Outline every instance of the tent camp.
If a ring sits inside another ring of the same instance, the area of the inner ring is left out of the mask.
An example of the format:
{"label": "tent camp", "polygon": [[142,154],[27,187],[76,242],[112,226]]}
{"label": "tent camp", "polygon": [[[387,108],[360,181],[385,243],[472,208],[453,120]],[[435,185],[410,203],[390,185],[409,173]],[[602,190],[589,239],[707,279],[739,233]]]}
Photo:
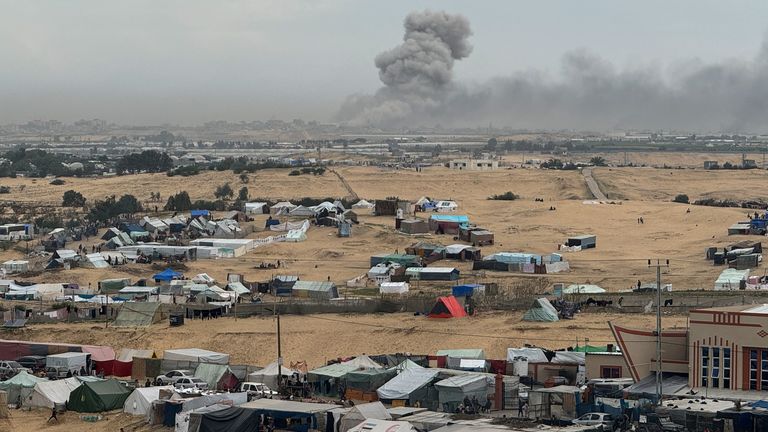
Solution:
{"label": "tent camp", "polygon": [[174,387],[172,386],[154,386],[150,387],[146,387],[136,388],[127,398],[123,406],[123,412],[133,415],[147,416],[152,406],[152,402],[159,399],[159,395],[161,390],[173,391]]}
{"label": "tent camp", "polygon": [[67,404],[68,409],[79,412],[102,412],[122,408],[130,392],[125,386],[115,379],[100,381],[84,382],[78,387],[70,393],[69,400]]}
{"label": "tent camp", "polygon": [[354,209],[369,209],[369,210],[374,208],[374,204],[371,203],[363,199],[361,199],[361,200],[351,206],[353,210]]}
{"label": "tent camp", "polygon": [[455,318],[466,317],[467,313],[455,297],[451,296],[447,296],[443,297],[439,297],[437,301],[427,316],[430,318]]}
{"label": "tent camp", "polygon": [[227,365],[204,363],[200,363],[195,371],[194,376],[200,378],[208,384],[208,389],[223,390],[234,390],[238,383],[237,378],[232,371]]}
{"label": "tent camp", "polygon": [[207,363],[220,364],[224,365],[229,364],[229,354],[220,353],[197,348],[189,348],[187,349],[181,349],[165,350],[164,352],[163,359],[167,360],[186,361],[190,362]]}
{"label": "tent camp", "polygon": [[406,421],[394,421],[374,419],[369,419],[348,430],[348,432],[416,432],[417,430],[412,424]]}
{"label": "tent camp", "polygon": [[476,374],[468,374],[448,378],[435,383],[435,387],[438,391],[440,404],[443,406],[443,412],[454,412],[457,406],[462,403],[463,399],[467,397],[471,398],[476,397],[480,404],[485,404],[487,397],[489,386],[489,379],[486,375]]}
{"label": "tent camp", "polygon": [[311,217],[315,216],[315,212],[309,208],[302,205],[300,205],[294,208],[295,209],[290,210],[288,214],[293,217]]}
{"label": "tent camp", "polygon": [[55,404],[62,406],[68,401],[71,392],[80,385],[80,381],[76,378],[67,378],[61,380],[37,382],[34,387],[28,401],[25,402],[25,405],[30,407],[53,408]]}
{"label": "tent camp", "polygon": [[307,377],[308,382],[314,383],[319,394],[326,395],[334,395],[338,394],[338,384],[348,373],[360,369],[354,365],[338,364],[332,364],[309,371]]}
{"label": "tent camp", "polygon": [[[262,369],[251,373],[248,376],[248,382],[256,382],[265,384],[271,388],[278,388],[277,378],[278,374],[278,362],[276,361],[269,364]],[[291,369],[286,366],[282,366],[280,373],[283,377],[289,377],[296,373],[300,371]]]}
{"label": "tent camp", "polygon": [[363,422],[369,419],[384,420],[392,420],[392,417],[389,413],[384,405],[380,402],[376,401],[371,403],[361,404],[355,406],[340,419],[338,431],[341,432],[346,432],[354,428]]}
{"label": "tent camp", "polygon": [[410,368],[403,371],[379,388],[377,392],[379,399],[388,401],[395,400],[408,400],[408,405],[412,405],[417,401],[425,401],[430,397],[429,393],[434,391],[429,385],[438,376],[438,371],[434,369],[422,368]]}
{"label": "tent camp", "polygon": [[167,268],[161,272],[154,275],[153,278],[156,282],[166,281],[170,281],[176,279],[180,279],[184,274],[177,272],[170,268]]}
{"label": "tent camp", "polygon": [[533,321],[550,322],[559,321],[558,315],[557,311],[547,298],[541,298],[535,299],[529,310],[525,312],[522,319],[525,321]]}
{"label": "tent camp", "polygon": [[37,383],[48,381],[46,378],[39,378],[25,371],[21,371],[13,377],[5,381],[0,382],[0,391],[4,391],[8,393],[7,400],[9,404],[16,404],[20,401],[22,401],[22,406],[27,399],[28,399]]}

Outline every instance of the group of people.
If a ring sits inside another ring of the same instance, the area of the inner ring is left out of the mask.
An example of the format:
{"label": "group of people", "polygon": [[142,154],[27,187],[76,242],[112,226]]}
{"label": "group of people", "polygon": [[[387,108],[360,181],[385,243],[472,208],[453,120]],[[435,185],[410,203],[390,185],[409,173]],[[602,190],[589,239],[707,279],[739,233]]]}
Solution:
{"label": "group of people", "polygon": [[477,414],[489,411],[491,407],[491,401],[487,400],[485,404],[480,403],[474,394],[471,399],[467,396],[465,396],[461,404],[459,404],[456,410],[456,413],[469,414]]}
{"label": "group of people", "polygon": [[644,220],[643,217],[639,217],[638,219],[637,217],[637,223],[640,224],[644,224]]}

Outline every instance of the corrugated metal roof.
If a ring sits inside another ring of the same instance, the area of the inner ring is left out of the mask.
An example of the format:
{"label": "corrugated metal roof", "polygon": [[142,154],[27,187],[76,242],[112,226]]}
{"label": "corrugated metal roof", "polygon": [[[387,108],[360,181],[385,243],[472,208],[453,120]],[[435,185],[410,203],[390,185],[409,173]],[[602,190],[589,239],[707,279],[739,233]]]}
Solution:
{"label": "corrugated metal roof", "polygon": [[297,281],[293,286],[293,290],[319,291],[331,291],[335,286],[334,282],[320,281]]}

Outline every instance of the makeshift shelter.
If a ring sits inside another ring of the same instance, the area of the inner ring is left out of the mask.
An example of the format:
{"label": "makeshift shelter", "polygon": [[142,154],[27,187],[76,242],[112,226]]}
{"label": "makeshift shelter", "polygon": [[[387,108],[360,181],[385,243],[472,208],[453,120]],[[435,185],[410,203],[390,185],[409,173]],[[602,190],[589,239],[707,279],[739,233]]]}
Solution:
{"label": "makeshift shelter", "polygon": [[182,349],[164,350],[163,360],[187,361],[190,362],[207,363],[220,364],[225,365],[229,363],[229,354],[220,353],[196,348],[191,348],[187,349]]}
{"label": "makeshift shelter", "polygon": [[539,298],[535,299],[529,310],[525,312],[522,319],[525,321],[533,321],[550,322],[559,321],[558,312],[547,298]]}
{"label": "makeshift shelter", "polygon": [[49,380],[45,378],[39,378],[25,371],[21,371],[13,377],[5,381],[0,382],[0,391],[4,391],[8,393],[7,400],[8,404],[17,404],[17,401],[22,401],[23,406],[27,400],[31,395],[36,384],[40,382],[45,382]]}
{"label": "makeshift shelter", "polygon": [[328,300],[339,297],[337,288],[333,282],[321,281],[302,281],[300,280],[295,282],[292,288],[292,295],[296,297],[302,297],[320,300]]}
{"label": "makeshift shelter", "polygon": [[60,380],[38,382],[34,387],[28,401],[25,401],[25,405],[31,407],[47,408],[51,410],[55,405],[64,406],[69,399],[71,392],[81,385],[80,381],[76,378],[68,378]]}
{"label": "makeshift shelter", "polygon": [[427,315],[430,318],[458,318],[467,316],[466,312],[455,297],[451,296],[446,296],[444,297],[439,297],[437,301],[431,310]]}
{"label": "makeshift shelter", "polygon": [[606,290],[596,285],[588,284],[573,284],[563,288],[562,293],[565,294],[596,294],[605,293]]}
{"label": "makeshift shelter", "polygon": [[117,317],[112,325],[115,327],[146,327],[161,320],[161,311],[160,307],[161,303],[157,302],[126,302],[121,305]]}
{"label": "makeshift shelter", "polygon": [[192,281],[196,283],[208,284],[212,284],[215,283],[215,279],[206,273],[201,273],[192,278]]}
{"label": "makeshift shelter", "polygon": [[117,354],[113,369],[113,376],[124,377],[132,375],[133,362],[134,358],[155,358],[154,351],[152,350],[141,350],[122,348]]}
{"label": "makeshift shelter", "polygon": [[409,284],[405,282],[383,282],[379,287],[380,294],[405,294],[409,292]]}
{"label": "makeshift shelter", "polygon": [[173,386],[153,386],[151,387],[144,387],[136,388],[128,397],[125,401],[123,407],[123,412],[133,415],[147,416],[152,408],[152,403],[160,398],[160,390],[173,392],[174,388]]}
{"label": "makeshift shelter", "polygon": [[269,214],[273,215],[286,214],[297,207],[297,206],[289,202],[278,202],[270,208]]}
{"label": "makeshift shelter", "polygon": [[433,385],[438,390],[439,400],[444,412],[454,412],[459,404],[461,404],[465,397],[471,398],[476,397],[479,403],[483,406],[486,402],[491,378],[482,374],[467,374],[451,377],[437,382]]}
{"label": "makeshift shelter", "polygon": [[374,204],[371,203],[363,199],[361,199],[361,200],[351,206],[352,209],[369,209],[369,210],[374,208]]}
{"label": "makeshift shelter", "polygon": [[234,390],[237,386],[238,382],[237,378],[229,367],[228,365],[205,363],[200,363],[195,370],[194,375],[206,382],[211,390]]}
{"label": "makeshift shelter", "polygon": [[407,219],[400,222],[400,226],[399,230],[404,233],[409,234],[426,234],[430,232],[429,224],[426,220],[418,219]]}
{"label": "makeshift shelter", "polygon": [[107,279],[99,281],[97,286],[100,291],[104,293],[116,292],[125,287],[131,284],[131,278],[117,278],[115,279]]}
{"label": "makeshift shelter", "polygon": [[203,413],[198,431],[201,432],[249,432],[254,430],[255,426],[259,424],[261,413],[256,410],[252,410],[240,407],[231,407],[225,409]]}
{"label": "makeshift shelter", "polygon": [[[269,364],[262,369],[248,374],[246,381],[266,384],[269,388],[274,389],[278,388],[278,382],[277,378],[278,374],[278,362],[276,361]],[[280,375],[286,378],[291,376],[296,373],[300,373],[300,371],[292,369],[286,366],[281,366]]]}
{"label": "makeshift shelter", "polygon": [[365,355],[361,355],[363,356],[358,356],[351,360],[341,363],[343,365],[349,366],[353,366],[359,369],[378,369],[383,367],[376,362],[372,360],[369,356]]}
{"label": "makeshift shelter", "polygon": [[130,392],[125,386],[115,379],[102,381],[84,382],[77,388],[71,392],[67,405],[68,409],[79,412],[102,412],[122,408]]}
{"label": "makeshift shelter", "polygon": [[356,426],[348,430],[347,432],[416,432],[417,430],[412,424],[407,421],[395,421],[376,419],[367,419]]}
{"label": "makeshift shelter", "polygon": [[183,277],[183,273],[177,272],[170,268],[167,268],[161,272],[156,274],[152,277],[156,282],[169,281]]}
{"label": "makeshift shelter", "polygon": [[315,211],[309,208],[302,205],[298,205],[300,206],[294,208],[288,212],[289,216],[294,217],[311,217],[315,216]]}
{"label": "makeshift shelter", "polygon": [[410,276],[412,280],[437,281],[454,281],[459,279],[460,273],[458,269],[451,267],[411,267],[405,270],[406,276]]}
{"label": "makeshift shelter", "polygon": [[363,422],[370,419],[381,420],[392,420],[392,417],[382,403],[377,401],[377,402],[355,405],[350,411],[343,415],[339,423],[338,432],[346,432],[354,428]]}
{"label": "makeshift shelter", "polygon": [[266,202],[245,202],[244,205],[244,210],[246,214],[261,214],[268,213],[267,209],[268,209]]}
{"label": "makeshift shelter", "polygon": [[[275,430],[290,430],[298,432],[306,432],[311,430],[326,431],[326,413],[339,408],[339,406],[334,404],[309,403],[284,400],[261,398],[243,404],[242,407],[253,411],[260,415],[267,416],[275,420]],[[232,429],[225,429],[228,432]],[[254,429],[247,429],[248,432]],[[200,432],[204,432],[201,428]]]}
{"label": "makeshift shelter", "polygon": [[309,382],[313,383],[317,392],[324,395],[337,395],[340,382],[348,373],[359,369],[357,366],[337,363],[319,368],[309,371],[307,377]]}
{"label": "makeshift shelter", "polygon": [[113,373],[114,362],[116,357],[113,348],[106,346],[95,346],[83,345],[81,348],[83,353],[90,354],[90,358],[92,365],[92,369],[96,370],[98,373],[102,373],[105,375],[112,375]]}
{"label": "makeshift shelter", "polygon": [[418,401],[425,405],[425,402],[430,399],[436,399],[436,390],[429,385],[435,380],[438,375],[438,370],[418,367],[420,368],[409,368],[402,370],[399,374],[377,389],[377,394],[380,400],[388,401],[399,400],[405,400],[407,404],[412,406]]}
{"label": "makeshift shelter", "polygon": [[347,388],[357,390],[364,392],[373,392],[391,379],[396,375],[396,371],[389,369],[364,369],[366,370],[361,370],[350,372],[345,377]]}

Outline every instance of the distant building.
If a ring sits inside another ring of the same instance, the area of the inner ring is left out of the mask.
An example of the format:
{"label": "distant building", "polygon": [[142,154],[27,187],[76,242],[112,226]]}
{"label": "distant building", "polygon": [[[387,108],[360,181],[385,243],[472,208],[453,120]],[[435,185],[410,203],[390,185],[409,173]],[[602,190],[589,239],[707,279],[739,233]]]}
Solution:
{"label": "distant building", "polygon": [[718,169],[719,167],[719,165],[717,161],[704,161],[704,169]]}
{"label": "distant building", "polygon": [[491,159],[457,159],[449,162],[449,168],[459,170],[469,170],[473,171],[482,170],[493,170],[498,169],[498,161]]}

